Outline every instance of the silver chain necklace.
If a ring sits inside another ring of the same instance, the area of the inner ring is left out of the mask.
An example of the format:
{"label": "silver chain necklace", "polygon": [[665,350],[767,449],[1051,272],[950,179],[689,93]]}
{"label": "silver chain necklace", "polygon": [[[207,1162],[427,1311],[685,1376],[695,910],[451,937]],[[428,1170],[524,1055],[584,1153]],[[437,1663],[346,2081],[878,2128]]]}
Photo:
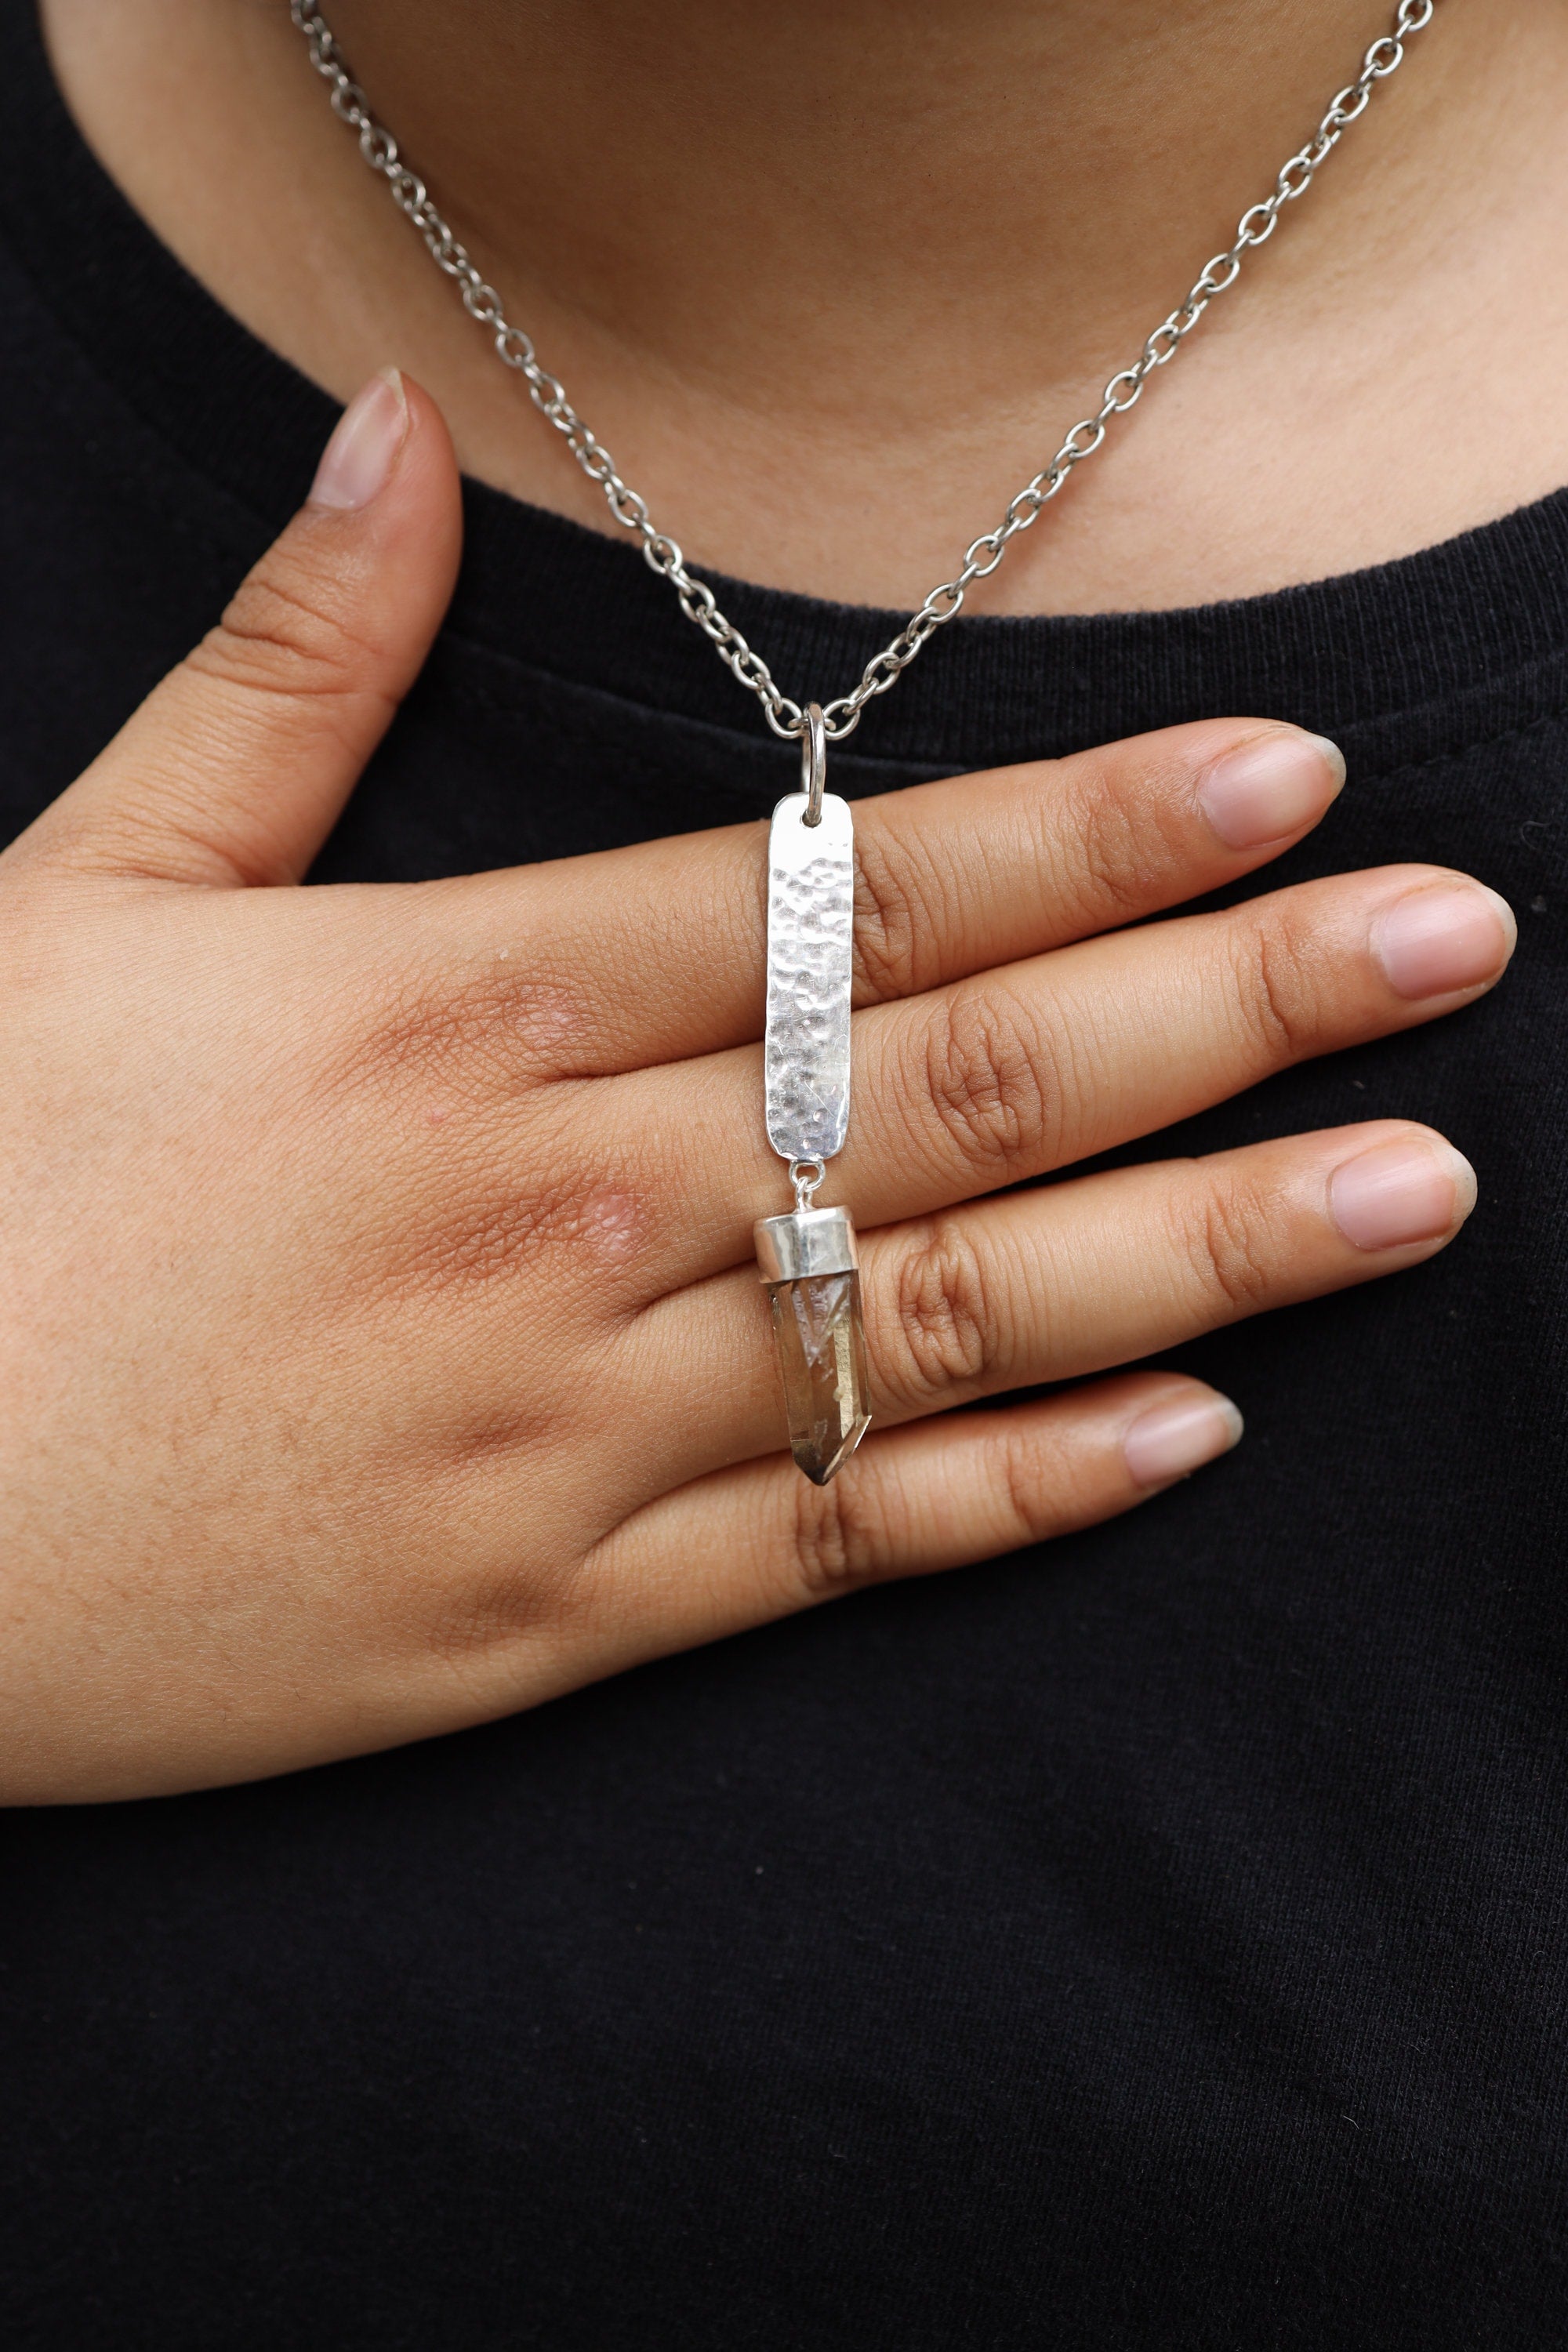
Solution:
{"label": "silver chain necklace", "polygon": [[1137,360],[1110,377],[1097,412],[1074,425],[1047,465],[1015,495],[998,526],[972,541],[953,579],[937,585],[847,693],[824,705],[790,698],[648,509],[538,357],[531,336],[506,318],[501,302],[370,107],[313,0],[290,0],[291,16],[330,90],[331,103],[478,323],[490,335],[499,360],[522,376],[538,408],[603,495],[616,523],[637,534],[648,566],[671,583],[686,617],[704,633],[737,679],[757,697],[773,733],[802,746],[802,789],[777,803],[770,835],[765,1091],[768,1140],[789,1165],[796,1209],[755,1225],[759,1269],[770,1294],[795,1461],[819,1485],[837,1474],[869,1425],[855,1233],[847,1210],[810,1205],[828,1160],[842,1148],[848,1122],[854,859],[850,804],[824,789],[826,744],[848,738],[871,698],[888,692],[937,630],[959,614],[972,583],[995,572],[1013,538],[1031,526],[1080,463],[1103,446],[1110,422],[1135,406],[1152,373],[1172,360],[1216,298],[1236,284],[1247,255],[1272,236],[1286,205],[1299,200],[1381,83],[1403,64],[1405,42],[1431,24],[1436,0],[1399,0],[1393,28],[1366,50],[1358,77],[1332,98],[1313,137],[1279,169],[1273,190],[1242,215],[1232,246],[1205,263],[1184,299],[1148,337]]}
{"label": "silver chain necklace", "polygon": [[[1284,207],[1302,196],[1346,130],[1365,110],[1374,87],[1403,63],[1405,41],[1430,25],[1436,0],[1400,0],[1393,30],[1367,49],[1358,78],[1333,97],[1312,139],[1281,167],[1271,193],[1243,214],[1232,247],[1207,261],[1183,302],[1149,335],[1136,362],[1110,379],[1096,414],[1075,424],[1050,461],[1012,499],[999,526],[971,542],[956,577],[933,588],[893,640],[869,661],[852,691],[822,707],[826,739],[837,743],[853,732],[868,700],[889,690],[934,633],[962,610],[969,585],[994,573],[1013,537],[1032,525],[1077,466],[1103,445],[1110,420],[1134,407],[1152,372],[1171,361],[1216,297],[1235,284],[1247,254],[1271,236]],[[586,477],[600,487],[616,521],[639,535],[646,562],[674,586],[686,616],[708,636],[740,682],[758,697],[773,733],[795,740],[806,730],[806,708],[781,692],[767,665],[718,607],[712,590],[688,570],[680,546],[653,523],[646,501],[622,479],[611,456],[572,405],[561,383],[541,364],[527,331],[507,321],[498,291],[486,281],[429,195],[424,182],[402,160],[396,140],[374,118],[321,11],[305,0],[290,0],[293,23],[309,40],[312,62],[330,85],[332,109],[357,135],[363,160],[386,180],[393,200],[420,233],[437,266],[457,283],[466,310],[491,334],[499,359],[522,374],[535,404],[560,434]]]}

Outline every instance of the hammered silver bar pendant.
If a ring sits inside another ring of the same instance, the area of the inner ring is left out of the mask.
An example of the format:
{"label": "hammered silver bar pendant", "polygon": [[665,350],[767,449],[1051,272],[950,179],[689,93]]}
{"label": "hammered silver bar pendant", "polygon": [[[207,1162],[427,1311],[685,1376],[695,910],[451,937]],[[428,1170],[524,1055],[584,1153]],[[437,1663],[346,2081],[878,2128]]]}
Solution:
{"label": "hammered silver bar pendant", "polygon": [[760,1278],[768,1287],[794,1460],[819,1486],[835,1476],[869,1426],[868,1391],[855,1233],[847,1210],[809,1205],[828,1160],[843,1147],[848,1121],[854,883],[853,824],[849,803],[823,791],[825,740],[821,711],[812,705],[803,742],[803,789],[776,804],[770,835],[765,1061],[766,1127],[770,1144],[789,1164],[797,1201],[794,1212],[758,1221],[754,1229]]}

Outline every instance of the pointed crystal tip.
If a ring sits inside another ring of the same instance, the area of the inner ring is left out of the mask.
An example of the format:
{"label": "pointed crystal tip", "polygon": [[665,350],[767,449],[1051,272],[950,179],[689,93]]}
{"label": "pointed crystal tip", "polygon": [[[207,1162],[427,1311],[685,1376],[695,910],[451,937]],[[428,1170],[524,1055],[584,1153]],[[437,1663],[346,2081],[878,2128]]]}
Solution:
{"label": "pointed crystal tip", "polygon": [[816,1484],[826,1485],[848,1458],[869,1426],[868,1385],[858,1273],[850,1271],[769,1284],[776,1346],[784,1384],[793,1456],[798,1467]]}

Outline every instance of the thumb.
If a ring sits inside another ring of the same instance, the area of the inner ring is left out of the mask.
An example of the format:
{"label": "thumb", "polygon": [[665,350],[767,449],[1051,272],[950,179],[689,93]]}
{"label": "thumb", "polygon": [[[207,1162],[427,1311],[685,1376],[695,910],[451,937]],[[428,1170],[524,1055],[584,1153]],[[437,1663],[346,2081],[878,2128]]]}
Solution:
{"label": "thumb", "polygon": [[219,887],[298,882],[308,868],[425,658],[452,593],[461,547],[458,472],[445,424],[430,397],[393,370],[371,379],[342,417],[324,452],[309,500],[243,583],[219,625],[154,690],[101,755],[7,852],[7,861]]}

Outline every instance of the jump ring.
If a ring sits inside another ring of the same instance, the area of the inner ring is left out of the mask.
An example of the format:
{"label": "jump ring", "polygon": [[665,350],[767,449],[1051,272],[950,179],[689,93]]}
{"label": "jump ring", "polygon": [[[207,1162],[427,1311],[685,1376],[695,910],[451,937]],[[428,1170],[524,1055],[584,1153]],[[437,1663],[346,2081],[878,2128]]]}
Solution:
{"label": "jump ring", "polygon": [[819,1157],[792,1159],[789,1167],[789,1176],[795,1192],[796,1213],[802,1213],[810,1207],[812,1197],[824,1180],[826,1172],[825,1163]]}
{"label": "jump ring", "polygon": [[807,804],[801,820],[805,826],[814,828],[821,824],[826,767],[826,730],[823,709],[814,701],[806,706],[801,737],[801,790],[805,793]]}

